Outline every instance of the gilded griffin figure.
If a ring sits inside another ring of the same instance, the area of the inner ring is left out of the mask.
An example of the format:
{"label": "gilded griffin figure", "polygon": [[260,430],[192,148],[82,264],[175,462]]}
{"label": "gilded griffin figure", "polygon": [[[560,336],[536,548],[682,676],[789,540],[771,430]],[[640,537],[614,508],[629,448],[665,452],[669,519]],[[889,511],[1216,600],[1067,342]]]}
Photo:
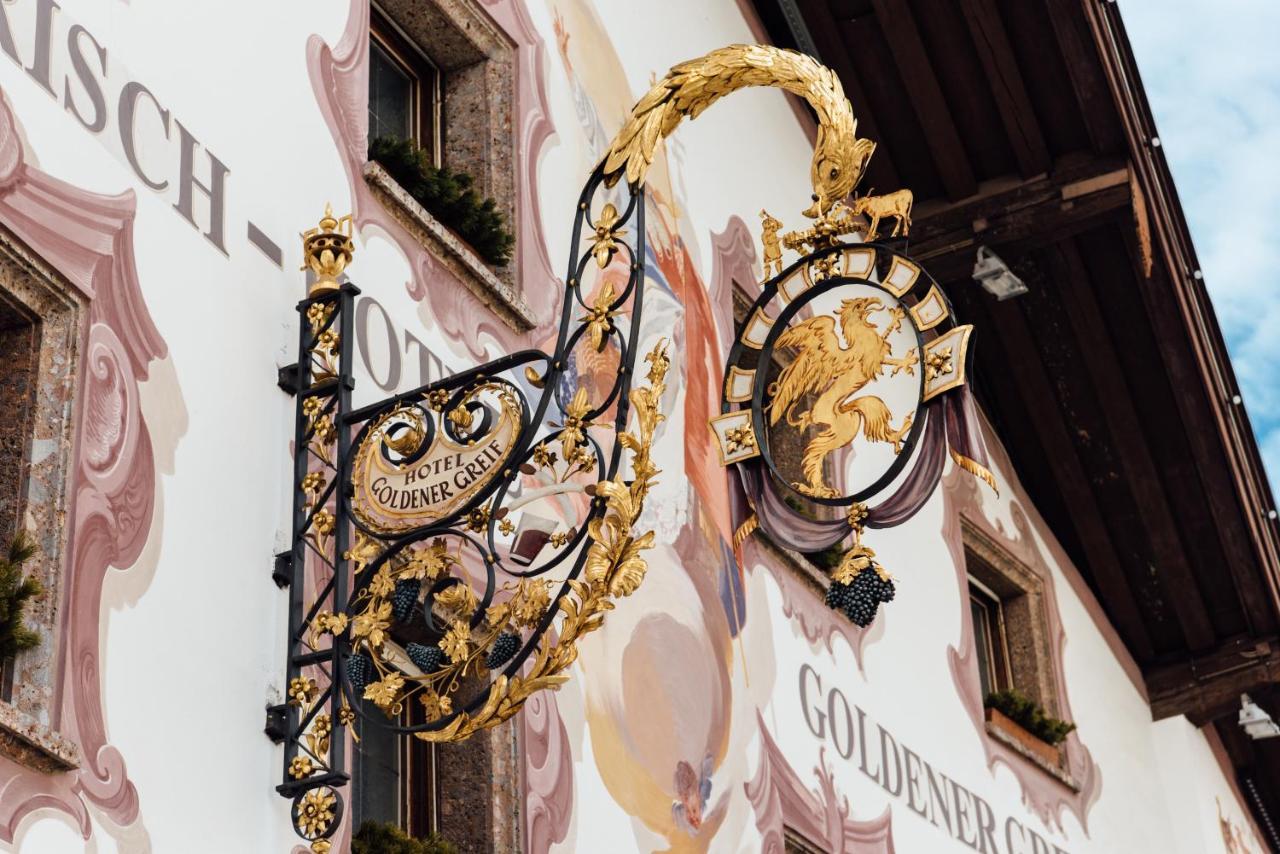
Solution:
{"label": "gilded griffin figure", "polygon": [[[837,312],[840,332],[836,331],[836,319],[826,315],[811,318],[786,330],[777,340],[777,347],[797,349],[799,355],[784,368],[770,390],[772,399],[767,408],[771,425],[786,417],[787,423],[802,430],[815,426],[823,429],[809,441],[802,456],[802,469],[807,482],[793,484],[801,493],[820,498],[837,498],[837,492],[824,481],[823,464],[828,453],[850,444],[861,432],[868,441],[890,442],[899,454],[913,418],[908,414],[897,429],[892,426],[893,415],[881,398],[869,394],[855,397],[867,384],[879,378],[886,365],[893,367],[892,376],[903,370],[912,375],[919,360],[914,347],[903,358],[893,358],[889,336],[900,327],[905,312],[899,307],[890,308],[891,322],[882,333],[868,318],[885,306],[878,297],[862,297],[843,300]],[[798,411],[802,403],[817,394],[810,408]]]}

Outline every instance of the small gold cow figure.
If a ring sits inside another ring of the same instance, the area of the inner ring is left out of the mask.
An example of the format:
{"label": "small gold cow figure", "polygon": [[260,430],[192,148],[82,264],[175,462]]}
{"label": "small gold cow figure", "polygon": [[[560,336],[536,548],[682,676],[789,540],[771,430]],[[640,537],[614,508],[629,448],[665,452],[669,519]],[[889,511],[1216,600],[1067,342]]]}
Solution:
{"label": "small gold cow figure", "polygon": [[868,242],[876,240],[881,219],[891,217],[896,220],[890,237],[905,236],[909,234],[913,196],[910,190],[904,189],[879,196],[867,195],[854,199],[851,207],[852,213],[868,216],[870,224],[864,239]]}
{"label": "small gold cow figure", "polygon": [[775,275],[782,273],[782,248],[778,233],[782,226],[781,222],[762,209],[760,213],[762,220],[762,230],[761,240],[763,251],[763,268],[765,281],[769,280],[771,267],[776,267]]}

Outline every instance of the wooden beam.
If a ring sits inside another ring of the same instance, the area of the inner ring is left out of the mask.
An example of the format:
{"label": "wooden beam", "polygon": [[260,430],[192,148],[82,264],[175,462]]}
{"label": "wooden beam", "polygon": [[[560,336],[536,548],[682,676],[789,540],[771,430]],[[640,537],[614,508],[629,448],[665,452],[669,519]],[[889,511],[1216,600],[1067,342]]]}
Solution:
{"label": "wooden beam", "polygon": [[[1232,579],[1250,634],[1263,635],[1280,631],[1276,601],[1261,569],[1265,564],[1247,525],[1248,508],[1242,506],[1222,450],[1221,437],[1210,411],[1209,395],[1196,375],[1193,360],[1179,327],[1181,320],[1172,299],[1158,296],[1169,286],[1161,263],[1150,280],[1143,276],[1139,248],[1130,228],[1106,228],[1090,235],[1090,257],[1085,261],[1093,271],[1098,294],[1119,293],[1130,295],[1137,307],[1132,310],[1145,312],[1154,340],[1151,355],[1165,375],[1154,379],[1167,387],[1187,443],[1181,480],[1196,497],[1197,509],[1209,532],[1208,539],[1222,551],[1220,561]],[[1128,267],[1099,263],[1092,251],[1108,257],[1122,250],[1131,263]]]}
{"label": "wooden beam", "polygon": [[931,65],[908,3],[903,0],[873,0],[876,16],[894,59],[914,110],[923,129],[927,143],[948,196],[954,200],[971,196],[978,191],[977,183],[946,101]]}
{"label": "wooden beam", "polygon": [[1046,251],[1057,297],[1067,316],[1084,366],[1101,402],[1103,415],[1123,471],[1123,479],[1131,489],[1167,595],[1192,652],[1212,647],[1216,637],[1161,480],[1144,434],[1162,426],[1143,422],[1135,408],[1124,374],[1116,368],[1120,363],[1083,261],[1073,243],[1066,241]]}
{"label": "wooden beam", "polygon": [[998,185],[964,203],[921,212],[911,227],[910,255],[927,266],[936,278],[947,279],[971,270],[978,245],[1021,252],[1059,241],[1130,208],[1133,203],[1126,164],[1113,160],[1093,160],[1059,169],[1049,176],[1013,184]]}
{"label": "wooden beam", "polygon": [[1008,35],[993,0],[967,0],[960,4],[984,70],[1021,173],[1026,179],[1050,169],[1051,161],[1044,137],[1019,71]]}
{"label": "wooden beam", "polygon": [[885,182],[884,187],[900,187],[901,180],[888,149],[883,145],[884,137],[870,108],[870,102],[849,58],[837,21],[829,4],[823,0],[795,0],[800,10],[819,54],[817,58],[836,71],[854,110],[859,136],[877,142],[877,148],[869,165],[867,178]]}
{"label": "wooden beam", "polygon": [[[989,299],[971,281],[949,290],[964,316],[979,328],[992,331],[977,346],[998,352],[994,361],[1003,366],[1008,378],[992,375],[991,382],[1012,382],[1012,390],[1003,391],[1027,402],[1027,411],[1039,414],[1035,430],[1027,432],[1025,438],[1038,444],[1042,451],[1037,458],[1052,469],[1054,482],[1071,513],[1070,522],[1074,527],[1087,565],[1077,568],[1095,583],[1104,607],[1137,662],[1149,662],[1155,653],[1131,586],[1122,567],[1093,492],[1063,418],[1059,415],[1057,399],[1023,316],[1013,302],[999,303]],[[1014,437],[1001,436],[1002,442],[1013,443]]]}
{"label": "wooden beam", "polygon": [[1241,600],[1254,633],[1267,633],[1277,629],[1279,605],[1262,569],[1267,565],[1264,547],[1253,535],[1247,518],[1250,513],[1261,515],[1261,509],[1243,506],[1239,487],[1231,474],[1221,426],[1214,417],[1210,395],[1189,344],[1185,318],[1178,309],[1164,264],[1157,264],[1152,277],[1141,275],[1139,251],[1131,232],[1122,236],[1131,261],[1133,277],[1153,330],[1162,364],[1187,436],[1200,487],[1226,557],[1226,562],[1240,589]]}
{"label": "wooden beam", "polygon": [[1197,727],[1234,713],[1239,709],[1240,694],[1262,689],[1280,679],[1280,641],[1275,636],[1267,638],[1249,638],[1234,640],[1203,654],[1178,663],[1149,669],[1144,672],[1154,720],[1158,720],[1184,713]]}
{"label": "wooden beam", "polygon": [[1087,133],[1096,152],[1109,155],[1118,154],[1124,150],[1125,142],[1120,124],[1114,115],[1118,108],[1113,99],[1104,68],[1090,29],[1081,0],[1046,0],[1050,19]]}

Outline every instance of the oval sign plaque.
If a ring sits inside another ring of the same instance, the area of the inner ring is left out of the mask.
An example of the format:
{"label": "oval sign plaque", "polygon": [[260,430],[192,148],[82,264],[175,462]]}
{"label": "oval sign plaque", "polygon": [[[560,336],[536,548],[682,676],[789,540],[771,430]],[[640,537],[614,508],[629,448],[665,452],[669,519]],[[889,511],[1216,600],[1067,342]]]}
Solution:
{"label": "oval sign plaque", "polygon": [[[398,533],[417,528],[449,515],[473,497],[500,472],[513,450],[520,431],[520,408],[511,393],[499,386],[487,386],[476,390],[446,416],[463,432],[474,426],[481,433],[460,441],[451,437],[446,429],[428,423],[429,414],[419,407],[406,405],[386,413],[370,425],[361,442],[352,465],[353,500],[352,511],[367,528],[380,533]],[[473,419],[482,419],[480,426],[473,423]]]}

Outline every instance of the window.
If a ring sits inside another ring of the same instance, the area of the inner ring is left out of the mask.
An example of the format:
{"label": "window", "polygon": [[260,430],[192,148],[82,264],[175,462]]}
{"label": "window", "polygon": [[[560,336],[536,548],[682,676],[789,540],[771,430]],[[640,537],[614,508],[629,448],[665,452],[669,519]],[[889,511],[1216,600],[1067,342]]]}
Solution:
{"label": "window", "polygon": [[[355,749],[353,800],[354,828],[366,820],[399,825],[416,837],[426,837],[439,829],[437,804],[435,794],[435,746],[395,731],[380,721],[381,713],[370,707],[368,719],[358,719],[357,732],[360,740]],[[399,725],[408,726],[424,723],[420,704],[409,704]]]}
{"label": "window", "polygon": [[979,581],[970,576],[969,583],[970,612],[972,617],[978,666],[983,696],[1010,688],[1012,684],[1008,666],[1008,644],[1002,603],[994,593]]}
{"label": "window", "polygon": [[968,577],[968,602],[974,634],[976,658],[984,699],[989,693],[1011,689],[1035,701],[1052,714],[1057,708],[1057,694],[1053,678],[1046,621],[1043,582],[1031,569],[1008,554],[966,521],[964,525],[966,570]]}
{"label": "window", "polygon": [[440,148],[438,135],[440,99],[438,71],[422,51],[412,44],[396,25],[374,8],[371,13],[371,35],[370,39],[368,133],[370,140],[385,136],[401,139],[411,139],[430,153],[432,160],[438,165],[440,161]]}
{"label": "window", "polygon": [[[7,415],[0,423],[0,548],[4,548],[23,525],[25,511],[28,474],[39,349],[38,324],[30,314],[0,290],[0,362],[6,366],[0,378],[0,404]],[[13,699],[14,679],[13,661],[0,661],[0,699],[9,702]]]}
{"label": "window", "polygon": [[[371,7],[368,66],[367,144],[381,135],[413,140],[429,153],[434,164],[469,176],[479,198],[492,198],[512,233],[521,234],[517,213],[517,175],[520,164],[515,129],[529,119],[516,116],[517,45],[477,0],[380,0]],[[381,164],[372,161],[363,166],[363,178],[394,220],[420,243],[450,274],[511,328],[525,333],[539,322],[520,291],[520,262],[531,244],[516,243],[515,262],[493,266],[459,236],[458,223],[439,220],[399,184]]]}
{"label": "window", "polygon": [[827,854],[826,850],[818,846],[788,827],[784,829],[784,854]]}

